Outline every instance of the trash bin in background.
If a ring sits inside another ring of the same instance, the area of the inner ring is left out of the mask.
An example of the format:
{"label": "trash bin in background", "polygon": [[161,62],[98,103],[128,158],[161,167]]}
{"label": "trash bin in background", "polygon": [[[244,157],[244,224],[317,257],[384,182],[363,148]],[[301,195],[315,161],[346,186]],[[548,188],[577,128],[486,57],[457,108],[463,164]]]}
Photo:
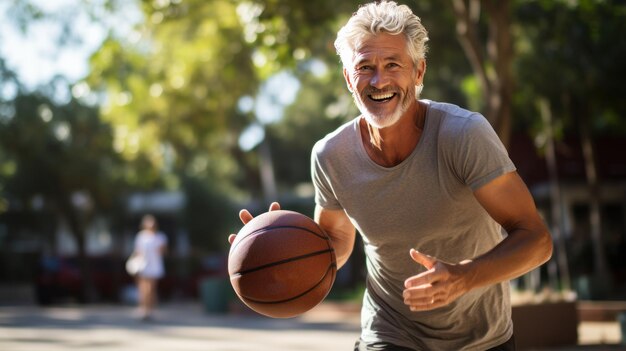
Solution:
{"label": "trash bin in background", "polygon": [[205,312],[210,313],[227,313],[229,309],[229,304],[234,295],[233,291],[228,278],[222,277],[208,277],[200,280],[200,296]]}

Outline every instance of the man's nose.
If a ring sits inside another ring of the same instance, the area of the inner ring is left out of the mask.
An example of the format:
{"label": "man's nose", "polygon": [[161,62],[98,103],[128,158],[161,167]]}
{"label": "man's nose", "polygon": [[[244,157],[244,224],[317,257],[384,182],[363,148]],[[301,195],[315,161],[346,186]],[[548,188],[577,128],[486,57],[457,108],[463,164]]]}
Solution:
{"label": "man's nose", "polygon": [[383,70],[377,69],[374,73],[371,80],[370,81],[370,85],[376,88],[380,89],[388,84],[388,77]]}

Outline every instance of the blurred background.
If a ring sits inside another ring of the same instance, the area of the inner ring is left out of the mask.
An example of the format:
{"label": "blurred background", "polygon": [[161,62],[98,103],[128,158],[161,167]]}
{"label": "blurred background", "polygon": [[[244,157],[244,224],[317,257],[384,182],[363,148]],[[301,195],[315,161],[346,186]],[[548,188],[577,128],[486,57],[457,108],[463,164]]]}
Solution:
{"label": "blurred background", "polygon": [[[28,298],[39,304],[119,302],[133,301],[133,281],[124,270],[142,214],[153,213],[170,240],[165,279],[160,281],[160,297],[165,301],[200,299],[208,280],[226,278],[227,236],[241,227],[237,214],[240,207],[263,213],[271,201],[279,201],[283,208],[313,216],[313,189],[310,182],[309,155],[314,142],[358,114],[343,80],[340,61],[332,46],[337,31],[361,1],[309,0],[133,0],[12,0],[0,2],[0,304],[18,303]],[[428,66],[423,98],[454,103],[483,113],[494,126],[531,191],[553,235],[556,252],[549,263],[512,283],[519,295],[567,300],[606,301],[626,299],[626,89],[626,6],[623,1],[575,0],[523,0],[501,1],[454,0],[448,1],[403,1],[419,15],[429,32]],[[364,264],[359,241],[354,255],[340,272],[330,299],[358,299],[363,286]]]}

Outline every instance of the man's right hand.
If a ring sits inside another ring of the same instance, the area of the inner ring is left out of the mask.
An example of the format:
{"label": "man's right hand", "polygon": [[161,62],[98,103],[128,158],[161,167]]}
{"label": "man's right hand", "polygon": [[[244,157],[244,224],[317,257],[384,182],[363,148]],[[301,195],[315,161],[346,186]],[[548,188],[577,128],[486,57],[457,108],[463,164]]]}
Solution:
{"label": "man's right hand", "polygon": [[[239,217],[242,222],[244,225],[254,218],[251,214],[247,209],[241,209],[239,213]],[[272,202],[269,208],[269,211],[280,210],[280,206],[278,202]],[[229,243],[232,244],[236,238],[236,234],[229,234],[228,239]]]}

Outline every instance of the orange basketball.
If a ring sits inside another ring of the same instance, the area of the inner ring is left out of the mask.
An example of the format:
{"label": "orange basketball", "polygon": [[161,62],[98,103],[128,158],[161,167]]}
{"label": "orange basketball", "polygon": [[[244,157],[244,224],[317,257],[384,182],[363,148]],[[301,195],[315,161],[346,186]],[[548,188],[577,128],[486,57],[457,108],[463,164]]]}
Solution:
{"label": "orange basketball", "polygon": [[231,283],[238,296],[248,307],[261,314],[276,318],[290,318],[301,314],[316,306],[326,297],[334,282],[337,268],[335,254],[330,239],[320,227],[310,218],[300,213],[284,210],[277,210],[264,213],[254,218],[240,230],[231,246],[228,261],[228,267]]}

